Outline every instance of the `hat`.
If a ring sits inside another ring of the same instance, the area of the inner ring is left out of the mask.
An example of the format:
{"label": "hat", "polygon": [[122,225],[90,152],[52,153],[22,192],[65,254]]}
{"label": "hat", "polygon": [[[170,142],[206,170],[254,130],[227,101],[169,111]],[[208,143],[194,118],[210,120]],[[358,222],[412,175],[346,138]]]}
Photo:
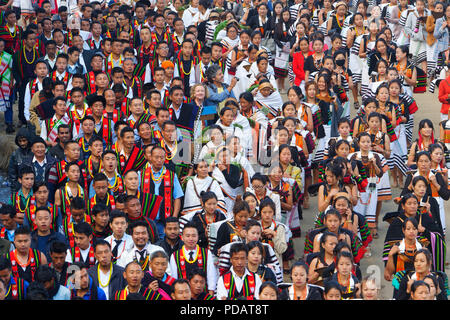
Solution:
{"label": "hat", "polygon": [[120,1],[110,0],[108,3],[108,7],[111,7],[115,5],[120,5]]}
{"label": "hat", "polygon": [[274,88],[270,82],[263,82],[263,83],[259,85],[258,89],[259,91],[263,89],[267,88],[271,89],[272,92],[275,91]]}
{"label": "hat", "polygon": [[54,15],[52,18],[52,22],[55,21],[62,21],[62,19],[60,15],[58,14]]}
{"label": "hat", "polygon": [[162,63],[161,67],[164,69],[170,68],[174,68],[174,66],[173,62],[169,60],[166,60]]}
{"label": "hat", "polygon": [[340,1],[336,3],[335,4],[334,6],[336,11],[338,7],[343,5],[344,7],[345,5],[346,9],[348,9],[348,5],[343,1]]}
{"label": "hat", "polygon": [[31,145],[32,146],[37,143],[41,143],[45,145],[43,146],[46,146],[46,144],[43,138],[42,138],[38,136],[36,137],[32,140]]}
{"label": "hat", "polygon": [[97,96],[99,95],[95,96],[91,99],[90,98],[89,105],[91,107],[92,107],[94,103],[99,101],[102,102],[103,106],[107,105],[106,104],[106,101],[104,97],[102,96]]}

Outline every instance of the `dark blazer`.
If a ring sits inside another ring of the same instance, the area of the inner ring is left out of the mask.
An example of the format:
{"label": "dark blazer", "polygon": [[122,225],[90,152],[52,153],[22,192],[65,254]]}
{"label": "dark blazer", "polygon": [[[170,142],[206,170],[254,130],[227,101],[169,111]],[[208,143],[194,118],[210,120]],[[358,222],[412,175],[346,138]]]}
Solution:
{"label": "dark blazer", "polygon": [[[269,13],[267,16],[266,22],[262,27],[264,28],[264,32],[263,37],[264,38],[268,36],[272,36],[274,28],[274,19],[271,19]],[[259,25],[259,15],[257,14],[250,17],[247,22],[247,26],[248,26],[253,30],[259,30],[260,26]]]}
{"label": "dark blazer", "polygon": [[[46,257],[49,263],[51,262],[50,252],[50,248],[51,244],[55,241],[63,242],[64,243],[68,246],[69,245],[66,238],[60,233],[52,230],[50,234],[50,236],[46,244],[45,250],[41,251]],[[31,248],[34,249],[38,250],[38,234],[37,230],[34,230],[31,234]]]}
{"label": "dark blazer", "polygon": [[184,103],[181,105],[181,109],[179,118],[176,118],[176,116],[175,112],[174,112],[170,120],[174,121],[177,127],[187,128],[191,130],[193,130],[194,126],[194,123],[197,117],[198,112],[198,108],[195,104],[191,103]]}
{"label": "dark blazer", "polygon": [[[46,163],[44,166],[44,181],[46,181],[48,177],[48,174],[50,170],[54,165],[56,163],[56,159],[48,153],[46,155]],[[32,161],[33,161],[34,154],[31,153],[31,155],[29,155],[24,159],[23,163],[32,167],[36,178],[37,174],[36,167],[34,166]],[[34,181],[37,182],[42,182],[40,181]]]}
{"label": "dark blazer", "polygon": [[181,238],[177,238],[177,241],[173,248],[166,240],[166,237],[163,238],[165,239],[160,239],[156,244],[156,245],[161,246],[169,257],[171,257],[172,253],[173,253],[178,250],[181,249],[184,244]]}
{"label": "dark blazer", "polygon": [[[123,277],[124,268],[121,267],[114,264],[113,265],[113,266],[111,278],[109,284],[108,299],[110,300],[114,300],[114,295],[118,290],[122,290],[126,285],[126,281]],[[98,276],[97,274],[98,262],[95,266],[91,267],[88,271],[88,273],[91,278],[93,282],[93,285],[96,286],[100,287],[98,280]]]}

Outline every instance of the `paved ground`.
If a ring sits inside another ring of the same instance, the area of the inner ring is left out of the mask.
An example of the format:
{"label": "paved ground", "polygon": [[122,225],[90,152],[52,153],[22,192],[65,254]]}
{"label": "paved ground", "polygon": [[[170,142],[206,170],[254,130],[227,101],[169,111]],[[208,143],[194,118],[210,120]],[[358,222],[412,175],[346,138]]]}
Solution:
{"label": "paved ground", "polygon": [[[384,237],[388,227],[388,223],[379,222],[379,231],[380,237],[371,244],[371,257],[362,259],[361,268],[363,275],[373,274],[374,273],[379,274],[379,278],[381,282],[381,292],[380,297],[384,299],[388,299],[392,297],[392,287],[390,282],[385,281],[383,276],[384,266],[381,257],[383,246]],[[440,104],[437,98],[437,92],[434,94],[427,93],[421,94],[416,94],[415,97],[419,109],[415,116],[415,132],[417,129],[418,124],[421,119],[428,118],[432,120],[435,128],[437,128],[440,120]],[[314,219],[317,213],[317,197],[310,199],[310,208],[304,211],[303,215],[304,219],[301,221],[302,227],[302,237],[294,242],[296,257],[299,258],[303,256],[304,242],[304,236],[306,231],[312,228]],[[384,202],[380,217],[386,212],[397,210],[396,207],[392,201]],[[0,114],[0,136],[6,135],[3,114]],[[393,189],[393,197],[399,196],[400,189]],[[17,104],[15,107],[14,122],[17,123]],[[450,221],[450,210],[446,213],[447,221]],[[15,134],[7,136],[14,141]],[[355,111],[352,107],[352,116],[355,116]],[[450,206],[448,203],[445,204],[447,211]],[[435,136],[438,136],[438,129],[436,129]],[[414,132],[413,140],[418,135]],[[447,256],[449,256],[449,249],[447,249]]]}

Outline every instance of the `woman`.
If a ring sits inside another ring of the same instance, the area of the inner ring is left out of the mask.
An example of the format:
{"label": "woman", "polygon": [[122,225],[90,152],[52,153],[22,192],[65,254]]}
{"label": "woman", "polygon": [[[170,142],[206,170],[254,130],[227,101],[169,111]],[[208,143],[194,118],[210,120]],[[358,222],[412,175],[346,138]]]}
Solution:
{"label": "woman", "polygon": [[[262,34],[259,28],[258,30],[253,31],[251,37],[251,43],[257,47],[258,47],[260,52],[266,54],[268,59],[272,64],[273,62],[273,60],[272,51],[263,45],[262,44]],[[269,71],[273,72],[273,69],[270,65],[269,70]],[[260,54],[256,55],[259,56],[259,55]]]}
{"label": "woman", "polygon": [[[230,53],[241,44],[239,36],[239,26],[233,22],[229,22],[226,27],[226,37],[221,40],[222,48],[223,52],[222,54],[222,58],[226,63],[226,70],[225,72],[226,76],[225,78],[227,83],[227,79],[235,74],[235,65],[234,68],[231,64],[231,57]],[[246,51],[242,48],[241,46],[242,51]],[[248,47],[248,41],[247,44]]]}
{"label": "woman", "polygon": [[[261,77],[258,85],[257,92],[255,96],[255,103],[258,108],[265,113],[269,120],[273,119],[279,115],[282,107],[283,101],[281,95],[273,85],[273,81]],[[249,80],[252,81],[253,77]],[[272,75],[270,78],[273,79]]]}
{"label": "woman", "polygon": [[325,231],[320,239],[320,250],[318,255],[312,259],[309,265],[308,283],[313,284],[321,285],[323,283],[322,272],[330,265],[334,262],[334,249],[338,242],[337,234]]}
{"label": "woman", "polygon": [[251,34],[250,30],[242,30],[239,36],[239,44],[232,47],[231,55],[228,55],[227,62],[228,74],[232,76],[236,75],[237,68],[249,55],[249,46]]}
{"label": "woman", "polygon": [[201,196],[202,210],[196,212],[192,218],[191,223],[197,228],[199,237],[198,245],[203,248],[209,248],[208,233],[208,226],[212,223],[225,220],[226,218],[224,214],[218,208],[218,199],[215,192],[210,191],[202,191]]}
{"label": "woman", "polygon": [[288,68],[290,48],[290,43],[288,33],[289,29],[291,25],[289,8],[285,8],[282,12],[280,21],[275,25],[274,35],[274,39],[276,46],[276,56],[274,68],[275,72],[275,76],[277,80],[277,84],[281,94],[285,93],[285,88],[284,83],[288,72]]}
{"label": "woman", "polygon": [[323,158],[325,147],[328,142],[329,136],[327,140],[321,115],[321,110],[319,106],[319,101],[317,98],[317,84],[313,81],[308,81],[305,85],[305,101],[303,104],[310,108],[312,114],[314,127],[314,133],[315,137],[318,141],[317,143],[315,155],[312,160],[312,165],[314,173],[314,183],[316,183],[318,179],[317,165]]}
{"label": "woman", "polygon": [[388,79],[387,76],[387,70],[389,66],[387,62],[385,60],[381,59],[376,63],[374,71],[374,74],[371,75],[369,84],[368,88],[369,90],[365,92],[362,93],[362,98],[364,99],[372,97],[374,97],[376,91],[381,84],[386,83]]}
{"label": "woman", "polygon": [[404,239],[397,243],[393,245],[389,252],[387,262],[385,266],[384,274],[384,278],[388,281],[392,281],[394,274],[401,271],[409,271],[414,269],[413,262],[413,258],[416,251],[422,249],[422,245],[417,241],[418,230],[418,226],[417,221],[413,218],[407,218],[403,223],[402,231],[404,235]]}
{"label": "woman", "polygon": [[233,214],[233,219],[223,222],[220,226],[217,232],[217,239],[214,245],[212,252],[217,256],[219,256],[220,250],[224,245],[232,242],[239,241],[243,242],[245,238],[244,229],[250,213],[249,205],[238,196],[234,204],[232,212]]}
{"label": "woman", "polygon": [[282,295],[284,296],[284,300],[322,300],[322,296],[321,291],[318,287],[308,284],[308,277],[309,269],[306,263],[302,261],[296,261],[292,266],[290,272],[291,277],[293,284],[287,288],[283,290]]}
{"label": "woman", "polygon": [[368,276],[361,280],[361,298],[364,300],[378,300],[379,298],[379,289],[378,287],[376,278],[372,276]]}
{"label": "woman", "polygon": [[279,195],[281,208],[281,214],[278,220],[283,223],[287,223],[288,214],[293,208],[293,199],[292,190],[290,187],[289,183],[282,180],[283,175],[281,166],[274,166],[270,172],[269,177],[269,181],[267,187],[270,191],[274,193]]}
{"label": "woman", "polygon": [[277,283],[276,277],[273,271],[268,267],[263,264],[263,257],[265,253],[264,249],[262,245],[259,241],[250,241],[247,245],[248,250],[247,269],[251,272],[257,274],[260,278],[262,282],[271,281],[269,282]]}
{"label": "woman", "polygon": [[[261,215],[262,241],[263,243],[267,243],[273,248],[279,262],[284,267],[282,268],[286,269],[288,260],[284,259],[284,254],[288,248],[286,236],[286,229],[285,225],[279,222],[279,220],[274,220],[275,212],[275,203],[270,199],[267,198],[260,202],[259,209],[260,217]],[[289,249],[293,252],[293,247]]]}
{"label": "woman", "polygon": [[375,67],[377,66],[378,61],[383,60],[387,63],[387,67],[392,66],[396,61],[396,53],[388,45],[386,41],[382,38],[378,38],[375,43],[374,52],[371,53],[369,57],[369,76],[375,71],[376,71]]}
{"label": "woman", "polygon": [[249,187],[246,191],[253,193],[256,197],[259,208],[260,209],[261,202],[265,199],[269,198],[273,201],[275,205],[275,209],[274,216],[277,221],[281,221],[282,218],[281,213],[281,209],[280,196],[276,193],[272,192],[267,185],[268,181],[267,177],[259,173],[255,173],[251,179],[251,188]]}
{"label": "woman", "polygon": [[313,51],[314,53],[306,58],[304,65],[305,75],[305,81],[309,81],[309,75],[314,72],[318,71],[322,68],[323,62],[323,60],[325,56],[323,51],[323,47],[324,43],[322,38],[318,37],[315,37],[312,43],[313,47]]}
{"label": "woman", "polygon": [[418,227],[418,239],[422,246],[432,250],[433,269],[434,268],[439,271],[444,270],[445,260],[445,249],[442,253],[443,248],[445,248],[445,244],[437,226],[433,221],[429,214],[418,211],[419,205],[418,199],[412,193],[406,193],[401,200],[401,212],[393,220],[390,224],[385,239],[383,253],[383,261],[387,261],[389,252],[394,244],[400,241],[405,237],[402,228],[404,221],[408,218],[413,218],[416,220]]}
{"label": "woman", "polygon": [[224,147],[219,149],[216,155],[216,161],[209,167],[212,168],[212,178],[216,179],[220,186],[225,197],[226,214],[227,218],[231,218],[233,210],[233,206],[237,196],[243,193],[246,187],[245,170],[242,168],[230,162],[231,157],[231,153],[229,149]]}
{"label": "woman", "polygon": [[403,89],[409,96],[413,97],[413,89],[416,85],[417,79],[417,69],[413,65],[408,59],[409,51],[409,47],[405,45],[406,46],[399,46],[396,50],[396,58],[397,62],[395,66],[401,79],[403,79]]}
{"label": "woman", "polygon": [[[404,15],[408,10],[407,9],[409,8],[407,0],[395,0],[395,2],[390,2],[393,4],[389,6],[388,5],[387,10],[388,14],[386,18],[390,30],[392,30],[394,39],[397,41],[402,33],[402,29],[406,21],[406,17]],[[403,16],[403,25],[399,23],[401,21]]]}
{"label": "woman", "polygon": [[378,23],[374,20],[372,20],[369,25],[369,33],[362,36],[360,41],[359,52],[358,54],[362,65],[361,70],[361,92],[365,92],[368,90],[367,85],[369,82],[370,73],[369,72],[369,58],[370,54],[375,47],[376,42],[378,33],[380,29]]}
{"label": "woman", "polygon": [[353,262],[353,258],[351,254],[344,251],[337,255],[336,260],[336,273],[332,274],[331,280],[337,281],[341,286],[344,293],[342,297],[344,299],[352,299],[360,297],[361,285],[355,275],[352,274]]}
{"label": "woman", "polygon": [[337,281],[327,280],[324,284],[324,295],[323,293],[324,300],[332,300],[337,301],[342,299],[342,290],[341,286]]}
{"label": "woman", "polygon": [[433,35],[436,38],[437,42],[436,48],[434,54],[434,58],[441,57],[445,61],[449,61],[449,53],[448,48],[450,29],[449,31],[450,19],[450,5],[447,5],[444,16],[436,20],[436,23]]}
{"label": "woman", "polygon": [[318,192],[318,208],[319,212],[324,212],[330,205],[333,201],[336,194],[341,192],[345,192],[350,196],[352,193],[350,187],[344,185],[342,181],[342,170],[340,166],[336,164],[329,163],[326,168],[325,173],[326,179],[325,183],[320,186]]}
{"label": "woman", "polygon": [[243,150],[244,155],[247,156],[251,147],[251,137],[247,137],[244,133],[242,126],[238,124],[234,123],[235,114],[231,108],[226,106],[220,110],[219,115],[219,119],[216,124],[216,125],[220,126],[223,132],[223,139],[226,140],[234,136],[238,137]]}
{"label": "woman", "polygon": [[425,27],[426,20],[429,13],[428,9],[425,9],[425,0],[417,0],[416,2],[414,11],[409,15],[406,21],[404,30],[406,34],[410,37],[410,46],[412,54],[412,58],[414,66],[422,65],[422,70],[426,72],[427,68],[426,53],[426,45],[427,33]]}
{"label": "woman", "polygon": [[305,60],[313,53],[309,49],[309,43],[307,38],[300,38],[298,42],[294,45],[299,47],[300,51],[296,52],[292,54],[292,69],[295,76],[294,85],[300,87],[305,93],[305,87],[304,89],[306,79],[305,78],[305,72],[304,68]]}
{"label": "woman", "polygon": [[412,143],[408,157],[408,161],[407,164],[410,168],[415,169],[417,168],[416,159],[416,153],[423,151],[429,151],[429,146],[438,142],[434,137],[434,127],[432,121],[428,119],[424,119],[419,122],[418,139]]}
{"label": "woman", "polygon": [[428,182],[427,187],[427,193],[437,200],[440,209],[440,213],[442,229],[441,234],[446,228],[444,206],[444,200],[448,200],[450,197],[450,192],[448,188],[448,176],[443,177],[443,172],[431,170],[431,156],[429,152],[419,152],[417,155],[417,172],[413,175],[408,177],[405,184],[404,192],[407,192],[408,184],[414,177],[421,176],[425,178]]}
{"label": "woman", "polygon": [[438,56],[436,48],[437,47],[437,43],[436,39],[434,35],[436,20],[435,15],[438,16],[444,14],[444,4],[440,2],[436,2],[434,6],[434,10],[430,13],[433,13],[427,17],[426,22],[425,29],[427,33],[426,42],[427,64],[427,75],[431,80],[434,79],[435,74],[432,73],[436,69]]}
{"label": "woman", "polygon": [[407,168],[405,162],[407,159],[407,147],[406,126],[409,121],[410,108],[406,105],[404,97],[400,95],[402,91],[402,85],[400,80],[396,79],[389,82],[389,102],[396,111],[397,124],[395,128],[395,134],[397,138],[396,142],[391,143],[392,154],[395,165],[391,170],[393,178],[393,183],[392,187],[395,187],[403,185],[403,175],[407,173]]}
{"label": "woman", "polygon": [[195,142],[194,147],[194,162],[197,162],[199,154],[201,150],[201,145],[200,141],[203,130],[205,126],[205,122],[200,120],[200,117],[203,111],[205,105],[205,101],[209,98],[209,93],[208,89],[206,85],[202,83],[198,83],[191,87],[190,92],[191,102],[197,106],[198,108],[197,118],[194,125],[194,138],[193,136]]}
{"label": "woman", "polygon": [[430,275],[434,276],[437,280],[440,293],[437,297],[438,300],[447,300],[447,292],[445,287],[445,283],[447,280],[445,273],[441,272],[432,271],[432,256],[429,250],[425,249],[423,249],[416,251],[413,262],[414,264],[414,269],[409,272],[402,272],[396,275],[392,282],[394,289],[394,299],[399,300],[409,300],[413,291],[412,285],[415,281],[424,279]]}
{"label": "woman", "polygon": [[276,284],[270,281],[267,281],[262,283],[259,290],[259,300],[263,301],[264,300],[279,300],[279,290]]}
{"label": "woman", "polygon": [[343,1],[339,2],[335,5],[335,15],[332,15],[327,21],[327,33],[330,34],[340,34],[344,25],[344,23],[346,15],[348,9],[347,4]]}
{"label": "woman", "polygon": [[261,217],[259,211],[259,204],[257,199],[254,193],[246,191],[243,195],[243,199],[249,206],[250,211],[249,218],[250,219],[257,220],[257,221],[261,219]]}
{"label": "woman", "polygon": [[367,179],[367,185],[364,191],[360,191],[360,193],[357,204],[354,208],[355,211],[363,215],[367,221],[369,227],[374,238],[378,239],[376,214],[378,203],[378,194],[377,181],[382,178],[384,173],[380,157],[377,153],[371,151],[372,141],[370,134],[367,132],[363,132],[359,135],[358,144],[360,151],[353,153],[350,158],[356,176],[360,175],[363,180]]}
{"label": "woman", "polygon": [[[428,184],[429,184],[426,178],[420,175],[413,178],[411,182],[411,186],[407,191],[403,192],[401,196],[403,196],[409,191],[413,193],[419,201],[419,209],[421,213],[426,213],[430,216],[431,220],[441,234],[443,229],[442,226],[440,214],[441,208],[440,208],[437,200],[429,194],[427,192]],[[399,206],[399,210],[401,210],[401,206]]]}
{"label": "woman", "polygon": [[226,213],[226,206],[223,194],[219,185],[219,183],[208,175],[208,164],[204,159],[197,164],[194,164],[194,170],[196,175],[188,180],[186,185],[184,201],[184,208],[181,215],[185,215],[189,213],[196,212],[202,209],[202,199],[201,194],[203,191],[208,192],[212,192],[216,195],[218,208],[221,212]]}
{"label": "woman", "polygon": [[297,112],[298,118],[300,122],[302,128],[308,130],[309,132],[313,132],[314,126],[312,113],[310,107],[303,102],[303,96],[302,92],[298,86],[290,87],[287,92],[287,96],[290,102],[293,103]]}
{"label": "woman", "polygon": [[207,129],[208,133],[207,134],[207,138],[208,142],[203,146],[199,156],[199,160],[204,160],[210,164],[213,160],[216,154],[218,148],[222,147],[225,143],[224,140],[224,132],[221,126],[215,124],[208,127]]}
{"label": "woman", "polygon": [[235,98],[233,93],[233,89],[237,82],[236,78],[231,79],[230,85],[224,84],[224,75],[220,66],[215,64],[208,68],[206,72],[206,76],[208,80],[208,87],[209,97],[205,103],[205,105],[215,105],[218,113],[224,104],[225,100],[230,97]]}
{"label": "woman", "polygon": [[267,3],[259,3],[256,8],[258,14],[253,16],[248,20],[247,25],[252,30],[259,30],[261,34],[262,39],[261,44],[267,48],[271,52],[275,52],[275,44],[272,38],[274,28],[273,21],[269,18],[268,13],[269,11]]}
{"label": "woman", "polygon": [[249,45],[247,50],[247,54],[237,67],[236,72],[236,78],[240,79],[236,85],[233,90],[235,97],[239,97],[243,93],[251,86],[250,80],[251,74],[250,68],[252,64],[256,61],[256,55],[258,51],[258,47],[253,44]]}
{"label": "woman", "polygon": [[254,64],[254,68],[252,64],[251,70],[252,74],[248,83],[252,86],[259,83],[260,76],[263,76],[268,79],[275,90],[277,90],[278,89],[275,77],[269,70],[269,60],[267,57],[260,55],[256,60]]}

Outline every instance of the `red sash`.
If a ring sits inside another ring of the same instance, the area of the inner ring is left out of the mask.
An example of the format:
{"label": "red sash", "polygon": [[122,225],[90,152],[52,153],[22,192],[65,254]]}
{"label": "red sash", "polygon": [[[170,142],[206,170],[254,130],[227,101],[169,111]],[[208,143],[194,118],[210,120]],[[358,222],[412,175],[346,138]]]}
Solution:
{"label": "red sash", "polygon": [[251,272],[245,278],[242,288],[242,292],[240,294],[237,290],[234,279],[232,275],[231,270],[223,275],[223,279],[224,285],[228,293],[228,298],[234,299],[240,296],[244,296],[247,297],[247,300],[253,300],[255,292],[256,287],[255,274]]}
{"label": "red sash", "polygon": [[95,78],[95,73],[92,71],[86,75],[87,80],[88,92],[91,94],[95,92],[96,91]]}
{"label": "red sash", "polygon": [[[175,255],[179,276],[184,279],[187,279],[186,270],[186,259],[184,255],[184,249],[183,251],[184,245]],[[197,257],[192,264],[196,262],[199,269],[204,269],[204,264],[206,265],[205,261],[207,258],[207,256],[203,257],[202,250],[197,244]]]}
{"label": "red sash", "polygon": [[[166,219],[171,216],[172,212],[172,181],[170,172],[167,168],[161,183],[165,184],[164,185],[164,214]],[[143,193],[151,194],[150,187],[150,181],[152,173],[152,169],[153,168],[149,167],[144,170],[143,176],[144,174],[143,183],[142,189]],[[161,196],[156,196],[156,203],[154,204],[149,218],[155,220],[159,210],[163,197]]]}
{"label": "red sash", "polygon": [[0,238],[5,239],[6,235],[6,229],[4,226],[0,231]]}
{"label": "red sash", "polygon": [[[89,267],[94,266],[95,264],[95,260],[94,249],[92,245],[91,244],[88,255],[88,259]],[[79,247],[78,246],[73,249],[73,259],[74,263],[79,262],[81,262],[81,251]]]}
{"label": "red sash", "polygon": [[120,155],[120,160],[121,174],[123,175],[127,172],[133,169],[134,163],[136,160],[139,153],[139,149],[134,146],[129,157],[127,161],[123,155]]}
{"label": "red sash", "polygon": [[102,135],[104,142],[105,140],[106,145],[108,145],[113,142],[112,141],[112,130],[110,130],[110,120],[112,120],[113,124],[114,125],[118,120],[119,115],[117,109],[114,109],[113,112],[112,119],[108,118],[108,113],[105,109],[103,112],[102,121],[102,128],[103,126]]}
{"label": "red sash", "polygon": [[[28,257],[29,255],[29,263],[27,264],[27,268],[29,264],[31,269],[32,281],[34,281],[34,275],[38,266],[39,266],[40,258],[37,250],[33,250],[30,247]],[[10,257],[12,268],[13,277],[19,278],[19,274],[18,267],[20,266],[16,256],[16,250],[14,250],[10,252]]]}

